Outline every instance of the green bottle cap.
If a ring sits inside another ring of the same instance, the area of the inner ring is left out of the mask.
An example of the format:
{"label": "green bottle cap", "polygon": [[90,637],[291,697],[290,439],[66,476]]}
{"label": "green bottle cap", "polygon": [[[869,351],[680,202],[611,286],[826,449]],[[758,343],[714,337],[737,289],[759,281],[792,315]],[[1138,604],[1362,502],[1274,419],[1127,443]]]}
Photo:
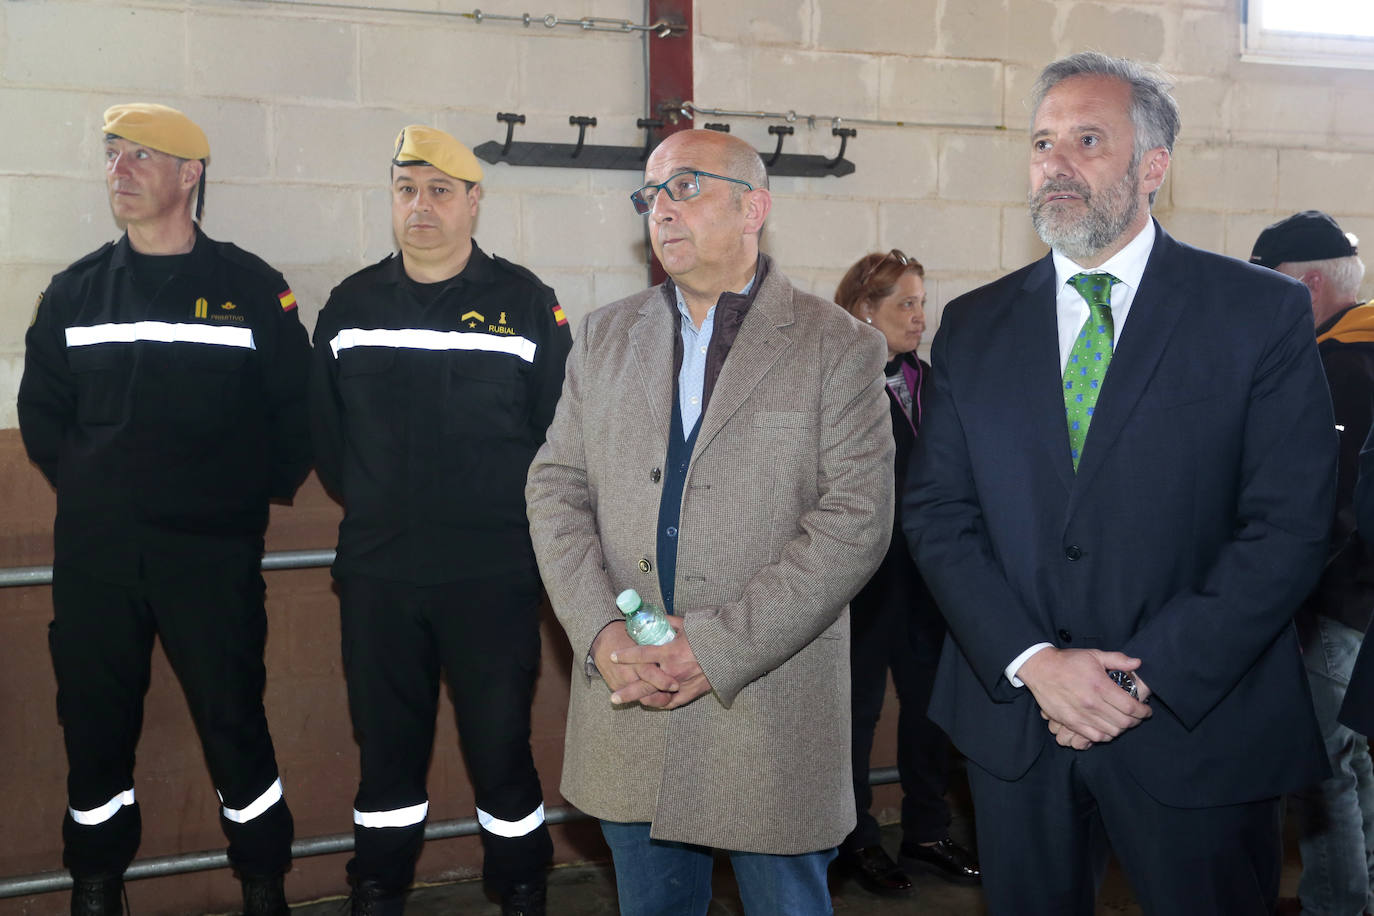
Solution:
{"label": "green bottle cap", "polygon": [[635,589],[629,588],[620,593],[616,599],[616,605],[621,612],[626,615],[631,615],[638,611],[642,605],[641,597]]}

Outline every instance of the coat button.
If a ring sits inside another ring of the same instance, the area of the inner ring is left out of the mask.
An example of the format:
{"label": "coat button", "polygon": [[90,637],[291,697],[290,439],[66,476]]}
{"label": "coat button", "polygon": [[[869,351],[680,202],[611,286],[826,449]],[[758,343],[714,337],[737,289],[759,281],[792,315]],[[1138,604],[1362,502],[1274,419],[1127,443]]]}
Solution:
{"label": "coat button", "polygon": [[656,467],[651,470],[650,475],[651,482],[656,484],[660,482],[661,478],[661,469]]}
{"label": "coat button", "polygon": [[1065,549],[1065,557],[1071,561],[1075,561],[1081,558],[1082,552],[1080,548],[1074,544]]}
{"label": "coat button", "polygon": [[1072,643],[1072,635],[1070,631],[1061,628],[1058,632],[1058,636],[1062,643]]}
{"label": "coat button", "polygon": [[638,562],[638,566],[641,572],[646,574],[650,572],[652,568],[652,565],[650,561],[647,557],[642,557]]}

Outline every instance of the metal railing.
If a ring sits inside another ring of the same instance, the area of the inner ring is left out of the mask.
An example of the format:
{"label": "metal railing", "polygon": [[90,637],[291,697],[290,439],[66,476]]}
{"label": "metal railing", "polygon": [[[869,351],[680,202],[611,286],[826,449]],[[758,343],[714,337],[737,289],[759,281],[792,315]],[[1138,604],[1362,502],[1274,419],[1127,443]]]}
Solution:
{"label": "metal railing", "polygon": [[[224,850],[183,853],[136,860],[125,873],[124,880],[136,880],[227,868],[231,865]],[[0,898],[49,893],[69,889],[72,885],[70,874],[64,870],[0,879]],[[354,846],[353,833],[320,836],[295,841],[292,845],[292,858],[296,859],[351,851]],[[475,835],[481,830],[475,817],[429,823],[424,831],[426,840]],[[572,807],[546,809],[546,823],[553,825],[588,818],[585,814]]]}
{"label": "metal railing", "polygon": [[[226,852],[219,850],[184,853],[136,860],[125,873],[125,880],[136,880],[228,868],[230,864]],[[0,899],[57,892],[68,889],[73,885],[68,871],[61,870],[0,879]],[[294,841],[291,856],[295,859],[353,851],[355,838],[349,833],[320,836]],[[481,831],[476,818],[464,818],[430,823],[425,830],[426,840],[476,835]],[[578,809],[568,806],[545,809],[546,824],[555,825],[591,818]],[[878,785],[898,782],[898,773],[895,767],[870,770],[869,784]]]}
{"label": "metal railing", "polygon": [[[228,868],[230,864],[226,852],[218,849],[139,859],[132,863],[124,876],[127,881]],[[57,892],[72,887],[71,876],[65,869],[26,875],[0,878],[0,899]],[[261,567],[265,571],[325,567],[334,563],[335,551],[328,549],[271,552],[264,555]],[[295,841],[292,845],[293,859],[352,851],[355,837],[350,833],[319,836]],[[0,568],[0,587],[35,586],[50,585],[52,581],[52,566]],[[475,835],[481,830],[475,817],[430,823],[425,830],[426,841]],[[570,806],[545,809],[546,824],[555,825],[589,818],[586,814]],[[880,785],[898,782],[898,774],[895,767],[870,770],[870,785]]]}
{"label": "metal railing", "polygon": [[[331,565],[335,558],[335,551],[330,549],[281,551],[264,554],[262,566],[263,571],[326,567]],[[0,587],[37,586],[52,585],[52,566],[40,566],[0,568]]]}

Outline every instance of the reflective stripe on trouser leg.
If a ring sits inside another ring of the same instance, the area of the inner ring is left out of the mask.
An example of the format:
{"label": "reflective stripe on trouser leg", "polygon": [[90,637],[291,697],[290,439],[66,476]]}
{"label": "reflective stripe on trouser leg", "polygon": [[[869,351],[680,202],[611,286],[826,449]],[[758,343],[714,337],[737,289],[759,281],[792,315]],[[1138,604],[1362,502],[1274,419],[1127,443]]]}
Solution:
{"label": "reflective stripe on trouser leg", "polygon": [[222,792],[216,791],[222,804],[222,814],[226,820],[239,824],[246,823],[256,818],[283,798],[283,789],[281,781],[278,777],[263,793],[242,809],[233,809],[223,804],[224,797]]}
{"label": "reflective stripe on trouser leg", "polygon": [[386,810],[363,811],[355,807],[353,811],[355,846],[355,856],[347,865],[348,874],[356,880],[371,880],[388,892],[398,892],[410,885],[414,878],[415,865],[424,842],[424,827],[430,803],[425,801],[418,804]]}
{"label": "reflective stripe on trouser leg", "polygon": [[134,804],[135,800],[134,788],[130,788],[116,795],[104,804],[92,809],[84,810],[79,810],[69,807],[69,812],[73,821],[83,826],[95,826],[106,822],[123,808]]}
{"label": "reflective stripe on trouser leg", "polygon": [[523,818],[513,821],[499,819],[480,809],[476,809],[477,818],[481,827],[492,834],[508,838],[524,836],[536,830],[545,820],[544,806],[541,802],[535,810]]}
{"label": "reflective stripe on trouser leg", "polygon": [[135,747],[142,722],[143,696],[148,684],[150,655],[154,637],[150,614],[132,589],[102,581],[60,563],[55,566],[52,594],[54,617],[48,633],[57,685],[57,713],[62,727],[69,770],[67,780],[67,810],[62,814],[63,864],[75,875],[82,878],[123,873],[137,851],[141,835],[140,803],[133,794]]}
{"label": "reflective stripe on trouser leg", "polygon": [[531,814],[518,820],[501,820],[479,808],[477,812],[484,855],[482,875],[485,882],[500,893],[506,894],[518,883],[542,879],[543,873],[552,857],[552,841],[545,818],[544,806],[541,802]]}
{"label": "reflective stripe on trouser leg", "polygon": [[427,816],[429,804],[427,801],[416,805],[391,810],[366,812],[354,809],[353,818],[355,825],[366,828],[384,828],[407,827],[423,823]]}

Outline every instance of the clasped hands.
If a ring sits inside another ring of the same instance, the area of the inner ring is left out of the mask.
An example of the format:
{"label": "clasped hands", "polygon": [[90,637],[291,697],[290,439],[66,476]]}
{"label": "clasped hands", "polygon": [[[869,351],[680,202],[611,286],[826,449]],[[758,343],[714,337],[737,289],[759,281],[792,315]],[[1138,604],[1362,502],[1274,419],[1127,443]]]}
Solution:
{"label": "clasped hands", "polygon": [[631,639],[623,623],[616,622],[605,627],[592,643],[592,659],[612,693],[611,702],[617,705],[637,702],[648,708],[673,709],[689,703],[712,690],[687,640],[681,618],[669,616],[668,620],[677,634],[674,640],[662,646],[640,646]]}
{"label": "clasped hands", "polygon": [[[1058,744],[1080,750],[1112,740],[1152,715],[1151,707],[1145,703],[1151,692],[1138,673],[1142,660],[1121,653],[1088,649],[1067,649],[1045,648],[1031,655],[1016,674],[1030,691]],[[1131,672],[1138,687],[1139,699],[1133,698],[1106,674],[1111,670]]]}

